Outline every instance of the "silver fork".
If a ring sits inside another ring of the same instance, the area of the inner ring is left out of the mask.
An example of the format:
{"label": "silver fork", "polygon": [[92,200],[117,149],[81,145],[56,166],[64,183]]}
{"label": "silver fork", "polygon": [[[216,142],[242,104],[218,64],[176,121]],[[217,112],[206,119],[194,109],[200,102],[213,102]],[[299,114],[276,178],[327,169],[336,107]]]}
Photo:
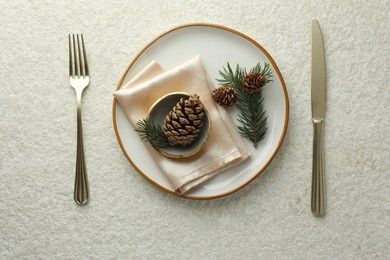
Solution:
{"label": "silver fork", "polygon": [[82,205],[87,204],[89,197],[89,190],[84,155],[81,110],[81,100],[83,91],[89,84],[89,73],[83,37],[83,35],[69,35],[69,77],[70,85],[75,89],[77,100],[77,147],[76,170],[74,193],[74,199],[77,204]]}

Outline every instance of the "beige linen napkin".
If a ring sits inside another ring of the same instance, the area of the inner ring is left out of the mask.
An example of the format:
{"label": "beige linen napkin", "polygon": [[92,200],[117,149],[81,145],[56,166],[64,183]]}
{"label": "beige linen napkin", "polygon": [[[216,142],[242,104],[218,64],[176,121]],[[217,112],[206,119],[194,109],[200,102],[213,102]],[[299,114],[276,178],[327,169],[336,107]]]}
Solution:
{"label": "beige linen napkin", "polygon": [[206,146],[198,153],[192,157],[176,159],[166,157],[159,153],[149,144],[145,143],[152,157],[165,175],[175,191],[179,191],[183,193],[187,191],[228,168],[239,163],[248,157],[250,153],[238,132],[227,111],[214,103],[211,94],[212,87],[204,69],[199,55],[181,65],[164,72],[160,65],[153,61],[140,71],[130,82],[114,93],[116,99],[132,125],[136,128],[136,122],[147,117],[147,113],[154,102],[163,96],[172,92],[186,92],[190,94],[198,94],[202,102],[208,111],[212,122],[212,126]]}

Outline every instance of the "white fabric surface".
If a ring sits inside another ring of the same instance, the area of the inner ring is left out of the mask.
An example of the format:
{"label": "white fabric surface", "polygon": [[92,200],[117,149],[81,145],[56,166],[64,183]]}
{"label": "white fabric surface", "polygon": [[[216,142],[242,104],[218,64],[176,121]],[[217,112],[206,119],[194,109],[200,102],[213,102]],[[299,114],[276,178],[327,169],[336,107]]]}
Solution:
{"label": "white fabric surface", "polygon": [[[200,0],[178,1],[31,1],[0,1],[1,56],[0,71],[1,90],[0,101],[0,259],[108,259],[177,259],[390,259],[390,180],[389,119],[390,99],[388,66],[389,62],[390,24],[388,1],[314,1],[248,0],[206,1]],[[112,126],[112,93],[127,65],[142,47],[160,33],[177,25],[190,22],[205,22],[221,24],[243,32],[263,45],[275,59],[285,79],[290,99],[290,122],[286,138],[280,151],[267,170],[246,188],[225,198],[209,201],[190,201],[164,193],[146,181],[131,166],[119,148]],[[314,218],[310,211],[312,132],[310,102],[310,21],[317,17],[323,30],[326,50],[328,80],[327,119],[325,127],[325,144],[328,209],[325,218]],[[68,47],[67,36],[68,32],[84,32],[90,66],[91,82],[83,97],[83,119],[86,160],[90,183],[91,199],[89,206],[79,207],[73,202],[73,191],[76,149],[76,108],[74,91],[68,84]]]}

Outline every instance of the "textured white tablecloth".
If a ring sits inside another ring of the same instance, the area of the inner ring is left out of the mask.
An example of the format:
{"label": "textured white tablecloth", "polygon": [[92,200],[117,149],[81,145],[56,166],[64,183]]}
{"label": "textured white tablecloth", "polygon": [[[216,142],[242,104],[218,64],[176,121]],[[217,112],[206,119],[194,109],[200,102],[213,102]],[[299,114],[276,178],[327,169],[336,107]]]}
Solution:
{"label": "textured white tablecloth", "polygon": [[[388,1],[270,1],[200,1],[9,1],[1,0],[0,5],[0,80],[1,84],[0,107],[0,259],[76,259],[187,259],[390,259],[390,254],[390,118],[389,64],[390,60],[390,25]],[[146,181],[130,165],[119,147],[112,126],[112,94],[126,66],[143,46],[160,33],[182,23],[203,22],[221,24],[243,32],[263,45],[275,59],[285,79],[290,99],[290,122],[286,138],[279,153],[265,172],[246,188],[228,197],[210,201],[190,201],[164,193]],[[327,114],[325,133],[326,172],[328,193],[328,207],[326,217],[314,218],[310,210],[312,134],[310,100],[310,21],[317,17],[323,30],[328,73]],[[76,108],[74,91],[68,84],[68,47],[67,36],[68,32],[84,32],[92,80],[83,98],[83,116],[86,160],[90,182],[91,200],[87,207],[78,207],[73,200],[73,193],[76,147]]]}

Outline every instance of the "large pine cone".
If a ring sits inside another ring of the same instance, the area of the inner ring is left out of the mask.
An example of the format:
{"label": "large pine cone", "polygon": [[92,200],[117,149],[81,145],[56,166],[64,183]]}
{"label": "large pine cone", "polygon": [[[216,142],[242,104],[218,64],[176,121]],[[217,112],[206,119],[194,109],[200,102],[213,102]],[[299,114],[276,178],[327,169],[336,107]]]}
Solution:
{"label": "large pine cone", "polygon": [[203,124],[204,111],[203,106],[199,99],[200,98],[196,94],[191,96],[187,99],[181,98],[180,100],[173,108],[166,117],[164,121],[163,129],[164,133],[167,137],[170,145],[187,145],[193,142],[197,137]]}
{"label": "large pine cone", "polygon": [[266,82],[266,77],[261,73],[252,73],[247,75],[243,78],[242,83],[244,88],[247,92],[251,93],[259,91],[265,84]]}
{"label": "large pine cone", "polygon": [[212,96],[215,101],[220,105],[225,106],[231,106],[235,104],[237,98],[237,94],[235,90],[233,88],[225,87],[220,87],[212,91]]}

